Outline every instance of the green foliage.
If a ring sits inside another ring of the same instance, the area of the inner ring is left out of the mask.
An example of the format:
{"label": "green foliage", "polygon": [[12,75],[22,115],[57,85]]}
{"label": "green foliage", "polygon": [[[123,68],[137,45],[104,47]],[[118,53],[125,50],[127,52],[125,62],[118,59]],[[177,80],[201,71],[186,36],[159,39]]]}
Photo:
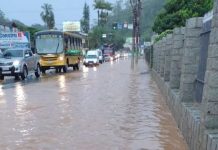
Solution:
{"label": "green foliage", "polygon": [[[140,29],[141,37],[143,40],[147,40],[149,41],[152,34],[152,26],[154,22],[156,14],[157,15],[158,15],[160,8],[161,10],[165,2],[165,0],[144,0],[143,2],[142,0],[142,5],[140,21]],[[124,2],[122,1],[124,0],[117,0],[117,1],[113,6],[112,14],[108,16],[108,26],[112,27],[114,22],[123,23],[128,22],[126,23],[132,24],[132,15],[133,17],[131,5],[129,0]],[[132,36],[132,31],[130,30],[125,30],[124,35],[123,33],[124,38]]]}
{"label": "green foliage", "polygon": [[46,26],[39,24],[34,24],[32,25],[31,26],[31,27],[36,29],[40,31],[41,30],[46,30]]}
{"label": "green foliage", "polygon": [[5,16],[5,14],[0,8],[0,24],[4,24],[3,25],[10,23],[10,19],[9,21]]}
{"label": "green foliage", "polygon": [[[114,44],[116,48],[117,49],[118,49],[122,48],[124,43],[125,43],[125,36],[123,36],[125,31],[112,31],[112,29],[110,28],[99,26],[97,26],[93,28],[91,32],[89,32],[88,36],[89,44],[89,48],[94,49],[92,48],[97,48],[104,44]],[[105,34],[108,36],[105,38],[103,38],[102,35]]]}
{"label": "green foliage", "polygon": [[24,31],[26,31],[30,33],[30,40],[32,47],[34,44],[33,45],[34,42],[34,34],[39,31],[41,30],[38,29],[33,27],[29,27],[25,25],[25,24],[18,20],[12,20],[12,22],[14,22],[19,30]]}
{"label": "green foliage", "polygon": [[164,10],[160,12],[158,16],[156,18],[152,29],[157,33],[161,33],[168,29],[172,29],[176,27],[184,26],[187,19],[193,17],[197,17],[202,16],[210,10],[212,9],[213,4],[213,0],[168,0],[164,7]]}
{"label": "green foliage", "polygon": [[152,36],[152,28],[155,18],[163,7],[165,3],[166,0],[145,0],[143,4],[142,2],[142,7],[141,20],[141,24],[140,22],[141,27],[142,39],[143,37],[145,41],[150,41],[150,37]]}
{"label": "green foliage", "polygon": [[94,7],[95,9],[106,10],[110,10],[108,11],[112,10],[112,4],[108,2],[107,2],[104,0],[94,0]]}
{"label": "green foliage", "polygon": [[124,42],[125,44],[125,39],[121,33],[120,32],[116,32],[112,34],[112,38],[111,41],[108,41],[114,44],[117,50],[118,50],[122,48],[123,48]]}
{"label": "green foliage", "polygon": [[112,4],[104,0],[94,0],[94,9],[97,9],[98,11],[98,25],[102,25],[103,26],[107,23],[108,19],[108,12],[112,10]]}
{"label": "green foliage", "polygon": [[165,37],[169,34],[173,33],[173,30],[167,30],[161,33],[161,34],[156,37],[155,42],[157,42],[164,38]]}
{"label": "green foliage", "polygon": [[42,19],[46,25],[48,29],[53,29],[55,25],[55,21],[54,16],[52,5],[50,4],[45,3],[45,4],[40,7],[44,10],[40,13],[40,15]]}
{"label": "green foliage", "polygon": [[90,25],[90,11],[89,6],[85,3],[83,11],[83,18],[81,19],[81,23],[82,31],[86,33],[90,32],[89,31]]}
{"label": "green foliage", "polygon": [[88,35],[89,44],[89,48],[96,48],[100,46],[102,42],[102,34],[104,34],[106,30],[101,26],[97,26],[95,27],[94,27],[90,33]]}

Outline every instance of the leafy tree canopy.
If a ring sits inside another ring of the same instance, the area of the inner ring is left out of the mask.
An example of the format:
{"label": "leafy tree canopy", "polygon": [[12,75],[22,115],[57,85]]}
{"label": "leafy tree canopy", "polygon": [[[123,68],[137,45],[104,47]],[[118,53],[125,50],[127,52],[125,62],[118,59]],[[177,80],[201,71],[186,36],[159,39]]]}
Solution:
{"label": "leafy tree canopy", "polygon": [[81,25],[83,32],[88,33],[90,28],[90,11],[89,6],[85,3],[83,10],[83,17],[80,22],[81,22]]}
{"label": "leafy tree canopy", "polygon": [[175,28],[176,27],[184,26],[187,19],[193,17],[197,17],[202,16],[210,10],[212,9],[213,4],[213,0],[168,0],[166,4],[165,3],[164,8],[156,18],[153,27],[153,31],[160,34],[166,30]]}
{"label": "leafy tree canopy", "polygon": [[51,4],[46,3],[40,7],[44,10],[40,13],[40,15],[41,17],[44,22],[48,28],[49,29],[53,29],[55,25],[55,19],[52,6]]}

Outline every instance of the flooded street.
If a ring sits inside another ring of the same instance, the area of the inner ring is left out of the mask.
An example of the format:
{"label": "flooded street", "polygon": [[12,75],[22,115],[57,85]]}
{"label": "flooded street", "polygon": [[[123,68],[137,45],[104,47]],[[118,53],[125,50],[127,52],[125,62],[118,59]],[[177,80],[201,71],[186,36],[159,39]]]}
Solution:
{"label": "flooded street", "polygon": [[133,70],[130,69],[131,63],[129,59],[103,64],[98,67],[88,68],[84,68],[77,72],[70,71],[69,73],[56,75],[52,74],[47,75],[39,79],[27,79],[31,81],[7,82],[0,84],[0,147],[1,150],[187,150],[187,147],[174,121],[156,84],[152,79],[144,60],[140,60],[138,66]]}

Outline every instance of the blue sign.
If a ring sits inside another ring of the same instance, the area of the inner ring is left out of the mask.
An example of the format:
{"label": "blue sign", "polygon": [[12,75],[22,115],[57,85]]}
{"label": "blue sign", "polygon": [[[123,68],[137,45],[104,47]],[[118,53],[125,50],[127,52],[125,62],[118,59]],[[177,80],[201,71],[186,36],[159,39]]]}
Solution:
{"label": "blue sign", "polygon": [[123,29],[123,23],[118,23],[117,26],[118,29]]}

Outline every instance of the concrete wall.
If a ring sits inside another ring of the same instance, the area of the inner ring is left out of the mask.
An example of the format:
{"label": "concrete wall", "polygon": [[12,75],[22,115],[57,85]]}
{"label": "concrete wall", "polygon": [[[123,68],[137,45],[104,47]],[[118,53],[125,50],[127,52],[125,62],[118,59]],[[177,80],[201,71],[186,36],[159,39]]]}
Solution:
{"label": "concrete wall", "polygon": [[192,101],[196,98],[194,98],[195,90],[195,86],[194,84],[196,79],[198,67],[199,60],[200,54],[200,35],[202,30],[202,26],[203,22],[202,23],[202,18],[192,18],[186,21],[185,33],[184,50],[182,60],[181,80],[180,83],[180,97],[181,101]]}
{"label": "concrete wall", "polygon": [[164,79],[165,81],[169,81],[170,79],[170,75],[171,59],[172,43],[173,39],[172,41],[172,34],[168,34],[166,37],[165,47],[163,44],[162,46],[164,50],[165,48],[165,54],[164,58],[165,56],[164,67]]}
{"label": "concrete wall", "polygon": [[165,45],[167,40],[165,39],[167,38],[163,38],[163,40],[161,40],[160,45],[160,51],[161,55],[160,62],[161,63],[160,66],[161,64],[160,69],[160,74],[162,78],[164,76],[165,68],[165,46],[163,45]]}
{"label": "concrete wall", "polygon": [[203,22],[203,18],[200,17],[187,20],[185,27],[177,28],[174,29],[172,34],[168,35],[160,41],[154,44],[154,51],[153,55],[154,59],[154,67],[152,71],[152,75],[166,99],[166,101],[185,139],[191,150],[218,150],[218,0],[215,0],[214,5],[213,15],[211,29],[207,63],[203,93],[203,100],[201,103],[196,101],[195,94],[196,82],[199,64],[201,45],[201,37]]}
{"label": "concrete wall", "polygon": [[180,87],[181,69],[182,63],[182,59],[184,48],[184,38],[185,28],[183,27],[181,28],[175,28],[173,32],[173,41],[171,57],[171,64],[170,73],[171,71],[170,78],[170,87],[173,89],[179,89]]}

